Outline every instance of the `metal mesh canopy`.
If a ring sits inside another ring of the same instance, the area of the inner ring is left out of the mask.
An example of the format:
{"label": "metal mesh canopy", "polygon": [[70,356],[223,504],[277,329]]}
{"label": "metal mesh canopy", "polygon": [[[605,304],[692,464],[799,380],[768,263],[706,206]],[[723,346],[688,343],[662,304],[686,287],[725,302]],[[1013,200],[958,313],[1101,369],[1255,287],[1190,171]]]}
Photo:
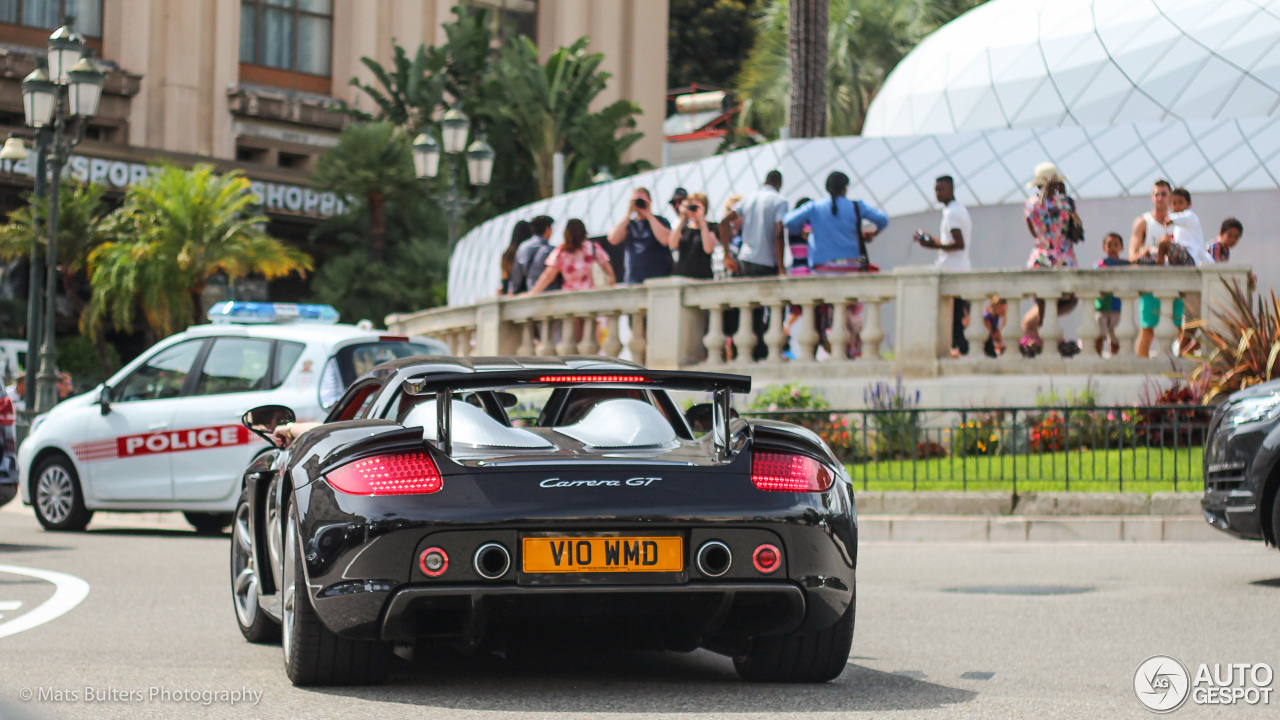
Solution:
{"label": "metal mesh canopy", "polygon": [[863,132],[868,136],[906,136],[1005,128],[1029,128],[1251,117],[1268,118],[1280,113],[1280,0],[992,0],[940,28],[910,53],[889,76],[870,108]]}
{"label": "metal mesh canopy", "polygon": [[558,244],[565,220],[582,218],[590,235],[604,235],[618,220],[634,187],[648,187],[660,212],[675,218],[666,201],[677,186],[708,193],[713,218],[720,218],[722,202],[732,194],[754,192],[770,169],[780,169],[785,177],[784,194],[793,205],[802,197],[821,198],[826,175],[836,169],[851,176],[850,197],[862,198],[895,217],[937,209],[932,183],[937,175],[954,174],[958,199],[968,207],[1021,204],[1029,192],[1026,185],[1037,162],[1054,161],[1070,179],[1070,191],[1076,198],[1146,197],[1153,179],[1166,176],[1194,192],[1209,193],[1280,189],[1280,117],[1003,129],[904,137],[848,137],[782,141],[637,175],[534,203],[477,226],[461,240],[450,261],[448,298],[450,305],[464,305],[495,294],[500,282],[500,259],[517,221],[545,214],[557,219],[553,239]]}

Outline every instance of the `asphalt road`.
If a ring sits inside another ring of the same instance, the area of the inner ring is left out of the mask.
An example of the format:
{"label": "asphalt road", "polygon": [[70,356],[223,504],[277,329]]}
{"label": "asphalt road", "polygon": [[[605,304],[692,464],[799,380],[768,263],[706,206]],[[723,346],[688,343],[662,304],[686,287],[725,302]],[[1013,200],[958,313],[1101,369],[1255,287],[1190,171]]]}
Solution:
{"label": "asphalt road", "polygon": [[[1169,653],[1193,669],[1200,663],[1268,663],[1280,670],[1280,553],[1257,544],[863,544],[858,580],[859,602],[854,649],[846,672],[833,683],[806,686],[752,685],[738,681],[728,660],[710,653],[676,654],[627,653],[572,659],[549,656],[517,664],[495,657],[449,657],[406,664],[385,687],[295,690],[284,677],[279,647],[246,644],[235,627],[228,591],[228,538],[197,538],[177,516],[99,516],[86,534],[45,534],[26,508],[0,508],[0,565],[62,573],[86,580],[90,590],[82,603],[47,623],[0,639],[0,715],[36,718],[360,718],[797,717],[866,717],[891,711],[894,718],[1150,718],[1132,690],[1135,669],[1147,656]],[[0,627],[55,595],[50,582],[0,570]],[[1176,717],[1275,717],[1279,698],[1268,706],[1182,707]],[[222,699],[172,699],[184,691],[247,692],[261,697],[232,705]],[[61,699],[38,698],[41,689],[67,691]],[[1008,594],[1060,588],[1067,594]],[[23,702],[24,690],[38,696]]]}

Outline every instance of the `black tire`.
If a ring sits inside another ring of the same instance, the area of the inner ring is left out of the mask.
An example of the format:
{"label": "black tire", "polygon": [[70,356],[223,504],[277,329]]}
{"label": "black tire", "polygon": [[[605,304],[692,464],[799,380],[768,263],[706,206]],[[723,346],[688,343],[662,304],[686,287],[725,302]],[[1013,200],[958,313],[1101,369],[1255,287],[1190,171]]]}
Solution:
{"label": "black tire", "polygon": [[285,584],[282,590],[282,642],[287,676],[295,686],[343,686],[379,684],[385,679],[390,669],[392,657],[390,643],[353,640],[338,636],[325,627],[314,611],[307,592],[296,520],[291,514],[285,534]]}
{"label": "black tire", "polygon": [[813,633],[796,633],[781,636],[755,638],[745,653],[734,658],[735,668],[742,679],[755,682],[775,682],[812,683],[829,681],[839,676],[847,665],[854,630],[855,602],[851,602],[850,606],[837,622],[825,630]]}
{"label": "black tire", "polygon": [[205,535],[221,535],[232,523],[234,515],[226,513],[184,512],[184,517],[195,529],[198,534]]}
{"label": "black tire", "polygon": [[80,531],[85,530],[94,513],[85,507],[83,491],[73,464],[65,455],[55,454],[47,457],[37,464],[31,476],[31,498],[37,519],[45,529],[53,531]]}
{"label": "black tire", "polygon": [[255,643],[274,643],[280,640],[281,632],[280,623],[266,613],[261,606],[261,570],[258,566],[255,539],[249,529],[249,514],[252,510],[247,488],[239,500],[236,512],[233,517],[230,566],[231,572],[231,591],[233,607],[239,628],[246,640]]}
{"label": "black tire", "polygon": [[1274,546],[1280,549],[1280,487],[1276,491],[1271,512],[1271,537]]}

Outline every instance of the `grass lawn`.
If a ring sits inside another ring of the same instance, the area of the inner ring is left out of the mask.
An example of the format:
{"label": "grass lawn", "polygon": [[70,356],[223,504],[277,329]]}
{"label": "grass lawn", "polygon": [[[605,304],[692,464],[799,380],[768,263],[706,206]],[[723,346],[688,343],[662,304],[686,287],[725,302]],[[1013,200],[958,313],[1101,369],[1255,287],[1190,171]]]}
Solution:
{"label": "grass lawn", "polygon": [[1176,449],[1079,450],[1044,454],[940,458],[925,460],[891,460],[847,465],[855,491],[1013,491],[1015,487],[1019,493],[1035,491],[1110,492],[1194,492],[1203,489],[1202,467],[1203,447]]}

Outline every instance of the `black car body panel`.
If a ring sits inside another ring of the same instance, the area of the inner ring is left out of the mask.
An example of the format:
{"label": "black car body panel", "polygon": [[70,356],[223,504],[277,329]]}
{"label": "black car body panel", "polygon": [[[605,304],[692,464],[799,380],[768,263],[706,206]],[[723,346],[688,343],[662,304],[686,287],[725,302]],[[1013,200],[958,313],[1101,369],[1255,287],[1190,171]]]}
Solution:
{"label": "black car body panel", "polygon": [[1280,381],[1272,381],[1232,394],[1214,413],[1204,454],[1204,472],[1205,492],[1201,502],[1206,521],[1218,529],[1241,539],[1261,540],[1273,545],[1277,544],[1272,516],[1277,492],[1280,488],[1280,419],[1247,423],[1237,426],[1224,420],[1240,401],[1280,394]]}
{"label": "black car body panel", "polygon": [[[566,371],[650,372],[628,363],[597,358],[528,358],[472,359],[409,358],[382,365],[353,384],[326,424],[303,435],[291,448],[260,459],[245,475],[256,524],[279,524],[289,512],[297,518],[308,597],[318,617],[330,631],[347,638],[405,643],[435,639],[475,647],[486,635],[529,626],[584,628],[595,620],[611,634],[662,647],[691,649],[700,646],[727,651],[752,637],[828,628],[854,604],[857,534],[855,504],[847,474],[818,436],[786,423],[736,419],[696,440],[681,416],[673,424],[675,440],[652,447],[593,447],[551,429],[534,428],[550,447],[527,449],[468,447],[449,455],[424,436],[424,427],[404,427],[391,419],[343,419],[352,393],[375,391],[379,396],[362,401],[368,416],[389,415],[426,375],[443,386],[452,372],[481,388],[476,376],[539,368]],[[643,538],[680,538],[681,570],[673,572],[524,572],[523,539],[601,537],[629,544]],[[426,452],[442,476],[440,491],[414,495],[353,495],[336,490],[327,477],[334,469],[372,455],[406,451]],[[784,452],[816,459],[835,479],[825,492],[775,492],[758,489],[752,481],[753,452]],[[711,540],[723,544],[731,558],[727,570],[714,576],[701,571],[694,554]],[[492,542],[509,552],[510,566],[496,577],[481,576],[476,551]],[[269,545],[270,530],[255,530],[257,565],[280,577],[280,561],[261,548]],[[421,558],[432,547],[447,553],[448,567],[434,577],[427,574]],[[761,572],[752,555],[765,546],[777,547],[777,568]],[[647,395],[659,412],[670,414],[675,406],[660,388]],[[272,520],[268,508],[273,492],[289,507]],[[729,379],[742,390],[744,377],[701,375],[714,386]],[[278,583],[263,577],[263,592],[270,595]],[[554,395],[549,407],[566,398]]]}

